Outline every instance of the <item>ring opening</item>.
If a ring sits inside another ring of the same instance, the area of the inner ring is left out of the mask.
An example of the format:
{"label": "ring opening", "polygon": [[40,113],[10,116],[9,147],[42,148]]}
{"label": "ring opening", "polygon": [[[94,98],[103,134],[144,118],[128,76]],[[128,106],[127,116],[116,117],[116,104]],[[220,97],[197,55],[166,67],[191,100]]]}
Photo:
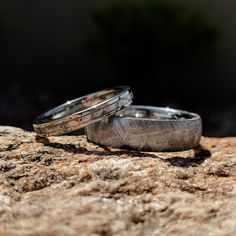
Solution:
{"label": "ring opening", "polygon": [[73,100],[67,102],[47,112],[43,115],[39,117],[35,123],[41,123],[41,121],[53,120],[72,115],[73,114],[78,113],[85,110],[97,105],[103,102],[104,101],[109,99],[115,96],[120,93],[120,90],[111,89],[109,90],[105,90],[92,94]]}
{"label": "ring opening", "polygon": [[180,111],[175,111],[171,109],[167,108],[159,108],[153,109],[146,108],[148,109],[141,108],[129,107],[122,110],[118,113],[117,112],[116,116],[121,117],[125,117],[149,119],[164,120],[174,120],[191,119],[194,117],[193,115],[189,113],[185,113]]}

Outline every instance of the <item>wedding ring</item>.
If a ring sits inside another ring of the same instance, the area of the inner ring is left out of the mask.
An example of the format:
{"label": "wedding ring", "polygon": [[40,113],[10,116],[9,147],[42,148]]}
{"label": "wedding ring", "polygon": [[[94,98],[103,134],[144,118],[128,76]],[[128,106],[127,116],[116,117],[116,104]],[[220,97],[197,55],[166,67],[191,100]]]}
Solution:
{"label": "wedding ring", "polygon": [[120,86],[90,94],[67,102],[55,108],[36,118],[33,126],[36,132],[40,136],[50,136],[63,134],[77,130],[95,122],[99,121],[114,114],[121,109],[129,105],[132,101],[133,95],[129,87],[124,86]]}
{"label": "wedding ring", "polygon": [[202,124],[200,116],[196,114],[184,111],[167,108],[140,106],[130,106],[125,108],[113,116],[92,124],[86,127],[85,130],[88,140],[101,145],[119,148],[150,151],[180,151],[195,148],[199,143],[202,132]]}

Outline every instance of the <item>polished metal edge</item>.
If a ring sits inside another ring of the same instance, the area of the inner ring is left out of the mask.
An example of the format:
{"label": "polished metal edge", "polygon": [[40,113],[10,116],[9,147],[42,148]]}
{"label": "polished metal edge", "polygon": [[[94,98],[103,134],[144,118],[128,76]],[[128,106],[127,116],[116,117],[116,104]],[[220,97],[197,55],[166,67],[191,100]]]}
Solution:
{"label": "polished metal edge", "polygon": [[[123,87],[124,89],[118,94],[113,98],[115,99],[110,98],[106,101],[102,102],[101,106],[98,103],[95,107],[91,107],[90,112],[85,113],[81,112],[79,114],[75,113],[65,117],[63,117],[55,121],[48,122],[44,124],[32,124],[35,130],[38,135],[43,136],[49,136],[58,135],[70,132],[84,127],[87,125],[100,120],[106,117],[108,117],[114,114],[125,106],[129,105],[132,101],[133,95],[131,91],[130,91],[128,87]],[[92,93],[95,94],[97,93]],[[90,96],[92,95],[87,95]]]}

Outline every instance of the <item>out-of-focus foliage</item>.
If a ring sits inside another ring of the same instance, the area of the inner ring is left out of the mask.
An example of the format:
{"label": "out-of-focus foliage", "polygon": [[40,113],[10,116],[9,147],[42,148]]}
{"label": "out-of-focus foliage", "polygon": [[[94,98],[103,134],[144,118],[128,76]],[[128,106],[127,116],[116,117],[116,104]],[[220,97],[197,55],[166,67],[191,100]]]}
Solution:
{"label": "out-of-focus foliage", "polygon": [[99,26],[98,34],[94,36],[92,45],[94,50],[105,56],[111,62],[120,70],[125,69],[131,72],[135,67],[137,71],[142,70],[148,71],[154,73],[164,65],[175,63],[182,60],[192,60],[201,50],[207,50],[213,46],[219,34],[218,27],[207,18],[207,13],[203,8],[189,5],[180,1],[168,0],[110,0],[95,10],[93,15],[95,23]]}

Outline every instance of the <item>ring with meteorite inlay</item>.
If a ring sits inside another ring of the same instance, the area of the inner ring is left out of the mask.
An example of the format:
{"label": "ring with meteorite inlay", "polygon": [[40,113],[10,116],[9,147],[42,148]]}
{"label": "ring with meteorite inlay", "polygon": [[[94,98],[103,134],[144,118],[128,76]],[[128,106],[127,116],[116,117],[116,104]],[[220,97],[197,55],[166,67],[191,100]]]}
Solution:
{"label": "ring with meteorite inlay", "polygon": [[118,111],[127,106],[132,102],[133,95],[129,87],[124,86],[120,86],[90,94],[65,103],[55,108],[36,118],[36,119],[33,125],[35,130],[39,136],[51,136],[63,134],[77,130],[95,122],[99,121],[114,114]]}
{"label": "ring with meteorite inlay", "polygon": [[88,140],[101,145],[119,148],[125,148],[137,150],[154,151],[180,151],[195,148],[199,143],[202,132],[202,124],[201,117],[196,114],[184,111],[167,108],[140,106],[130,106],[125,108],[113,116],[92,124],[86,127],[85,130]]}

